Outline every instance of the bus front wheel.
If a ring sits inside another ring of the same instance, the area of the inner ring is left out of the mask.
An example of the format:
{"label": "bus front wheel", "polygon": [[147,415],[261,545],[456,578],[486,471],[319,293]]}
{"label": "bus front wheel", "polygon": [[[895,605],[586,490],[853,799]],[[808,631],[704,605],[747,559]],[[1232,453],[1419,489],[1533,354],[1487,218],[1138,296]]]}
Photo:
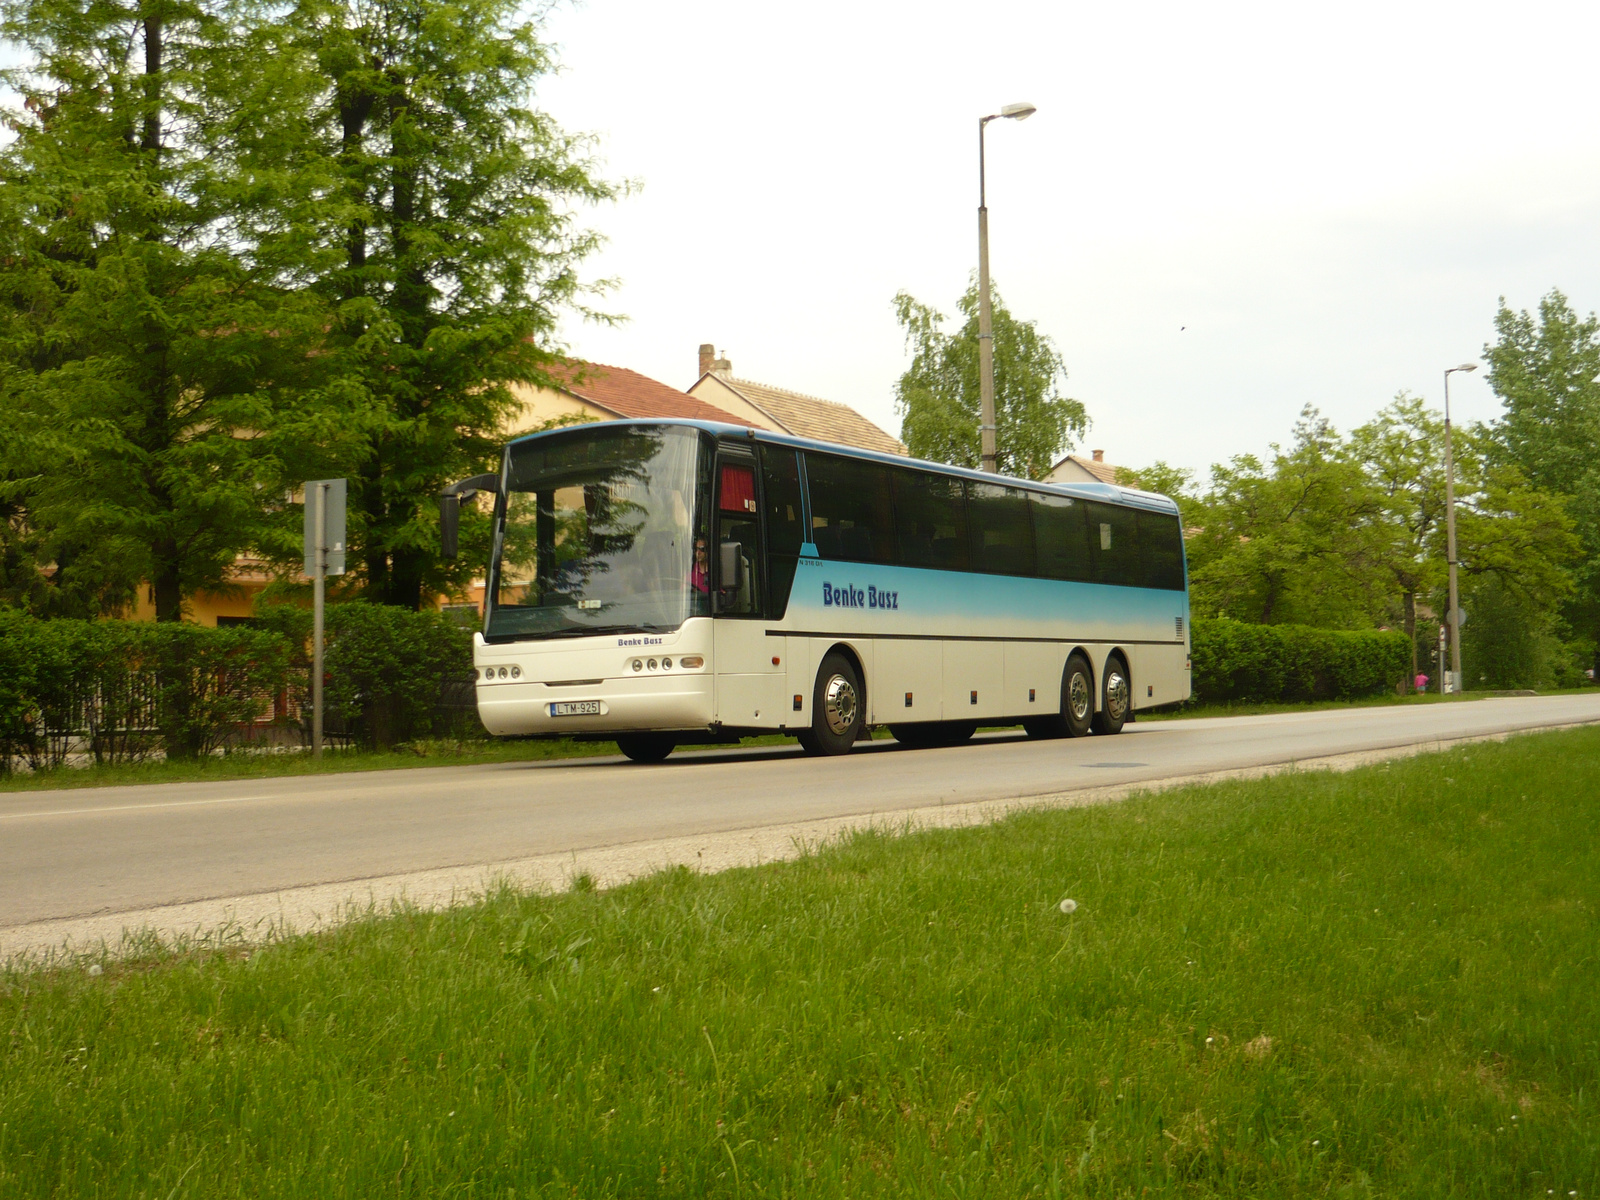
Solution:
{"label": "bus front wheel", "polygon": [[854,666],[844,655],[834,652],[825,656],[818,674],[813,697],[813,717],[811,729],[799,738],[807,753],[818,755],[840,755],[848,752],[858,736],[864,719],[861,684]]}
{"label": "bus front wheel", "polygon": [[675,741],[669,737],[657,734],[620,735],[616,740],[622,754],[636,763],[652,764],[664,761],[675,750]]}

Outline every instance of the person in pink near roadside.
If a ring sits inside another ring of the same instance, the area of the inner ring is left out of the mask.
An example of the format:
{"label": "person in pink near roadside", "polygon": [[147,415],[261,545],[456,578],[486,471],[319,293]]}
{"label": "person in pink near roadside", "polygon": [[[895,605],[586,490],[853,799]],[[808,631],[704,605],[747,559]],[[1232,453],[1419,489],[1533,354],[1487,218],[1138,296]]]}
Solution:
{"label": "person in pink near roadside", "polygon": [[1415,690],[1420,693],[1426,691],[1429,681],[1429,677],[1425,674],[1419,673],[1415,679]]}

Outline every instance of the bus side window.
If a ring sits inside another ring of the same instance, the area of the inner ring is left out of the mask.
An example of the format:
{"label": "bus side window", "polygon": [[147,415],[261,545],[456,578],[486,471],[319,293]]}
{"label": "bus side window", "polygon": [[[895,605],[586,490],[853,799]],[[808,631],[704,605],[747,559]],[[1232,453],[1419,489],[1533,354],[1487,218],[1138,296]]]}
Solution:
{"label": "bus side window", "polygon": [[1176,516],[1144,510],[1138,512],[1139,537],[1143,566],[1144,586],[1165,590],[1181,591],[1184,587],[1183,550],[1179,520]]}
{"label": "bus side window", "polygon": [[895,563],[893,508],[890,501],[889,471],[877,463],[809,452],[805,457],[813,525],[812,540],[821,558],[891,565]]}
{"label": "bus side window", "polygon": [[1070,497],[1031,492],[1030,497],[1035,536],[1037,573],[1042,578],[1080,582],[1090,581],[1093,577],[1086,512],[1087,505]]}
{"label": "bus side window", "polygon": [[718,462],[717,552],[712,565],[716,572],[717,608],[723,614],[751,615],[758,612],[760,544],[754,461],[720,458]]}
{"label": "bus side window", "polygon": [[1137,510],[1093,501],[1087,503],[1091,533],[1090,547],[1095,569],[1094,581],[1102,584],[1137,587],[1145,585],[1139,547]]}
{"label": "bus side window", "polygon": [[803,541],[803,511],[796,451],[783,447],[763,445],[761,449],[762,475],[768,542],[769,618],[777,620],[784,616],[797,566],[798,555]]}
{"label": "bus side window", "polygon": [[967,521],[963,481],[922,471],[893,469],[896,550],[900,565],[943,570],[968,570]]}
{"label": "bus side window", "polygon": [[971,530],[972,568],[976,572],[1019,576],[1036,575],[1035,553],[1028,494],[1018,489],[993,484],[968,482],[968,518]]}

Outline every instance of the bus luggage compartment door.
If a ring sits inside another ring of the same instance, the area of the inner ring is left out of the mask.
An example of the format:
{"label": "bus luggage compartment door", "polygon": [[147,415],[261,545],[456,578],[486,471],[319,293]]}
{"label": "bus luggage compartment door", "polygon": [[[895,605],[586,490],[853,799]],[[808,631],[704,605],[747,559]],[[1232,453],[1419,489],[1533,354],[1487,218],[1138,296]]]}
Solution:
{"label": "bus luggage compartment door", "polygon": [[722,620],[714,624],[714,655],[716,720],[725,726],[771,728],[795,724],[799,719],[791,714],[787,686],[787,638],[767,636],[762,621]]}

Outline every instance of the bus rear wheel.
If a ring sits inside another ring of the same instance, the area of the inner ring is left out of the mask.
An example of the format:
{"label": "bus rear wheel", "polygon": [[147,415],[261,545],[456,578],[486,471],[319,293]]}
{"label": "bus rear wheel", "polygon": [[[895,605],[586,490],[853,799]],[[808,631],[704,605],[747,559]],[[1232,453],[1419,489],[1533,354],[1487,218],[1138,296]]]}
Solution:
{"label": "bus rear wheel", "polygon": [[805,750],[812,755],[830,756],[847,753],[859,735],[864,719],[861,684],[853,664],[842,654],[833,651],[825,657],[819,670],[813,696],[813,717],[811,729],[799,739]]}
{"label": "bus rear wheel", "polygon": [[668,736],[657,734],[620,735],[616,740],[622,754],[636,763],[650,764],[663,762],[675,750],[675,741]]}
{"label": "bus rear wheel", "polygon": [[1125,662],[1116,654],[1106,664],[1101,707],[1092,720],[1094,731],[1098,734],[1114,734],[1120,732],[1130,715],[1131,701],[1131,687]]}

